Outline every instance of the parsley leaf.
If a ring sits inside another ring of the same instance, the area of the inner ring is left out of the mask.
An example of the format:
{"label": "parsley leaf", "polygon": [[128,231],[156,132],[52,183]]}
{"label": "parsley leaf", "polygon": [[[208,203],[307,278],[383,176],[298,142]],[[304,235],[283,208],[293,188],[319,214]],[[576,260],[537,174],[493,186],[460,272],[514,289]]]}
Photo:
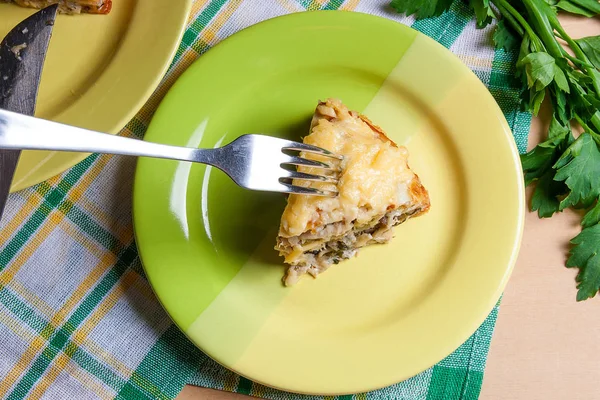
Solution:
{"label": "parsley leaf", "polygon": [[539,115],[538,114],[542,104],[545,97],[546,91],[543,90],[535,92],[531,99],[530,108],[530,112],[535,116]]}
{"label": "parsley leaf", "polygon": [[564,194],[566,188],[564,182],[558,182],[553,179],[554,175],[554,171],[548,170],[538,180],[531,199],[531,211],[537,211],[540,218],[548,218],[560,210],[560,202],[558,198],[560,195]]}
{"label": "parsley leaf", "polygon": [[[557,144],[562,143],[563,140],[567,139],[568,141],[567,145],[570,145],[574,140],[572,136],[570,127],[565,126],[559,122],[555,115],[553,115],[549,128],[548,133],[548,137],[554,141],[552,142]],[[567,148],[565,147],[563,150]]]}
{"label": "parsley leaf", "polygon": [[591,37],[586,37],[579,39],[575,40],[585,54],[593,65],[598,69],[600,69],[600,36],[593,36]]}
{"label": "parsley leaf", "polygon": [[526,185],[538,180],[531,201],[531,211],[538,211],[538,216],[541,218],[551,217],[554,213],[560,211],[560,204],[559,197],[565,194],[567,190],[565,183],[554,180],[556,171],[552,168],[562,153],[574,140],[570,128],[561,125],[557,119],[553,116],[549,131],[549,139],[535,147],[533,150],[521,157],[522,162],[525,175]]}
{"label": "parsley leaf", "polygon": [[532,114],[537,115],[546,94],[546,89],[553,81],[559,91],[570,92],[570,87],[566,76],[561,67],[551,55],[545,52],[533,52],[527,53],[529,50],[529,46],[524,39],[521,49],[521,54],[516,65],[519,70],[525,71],[525,79],[527,86],[530,90],[524,93],[524,97]]}
{"label": "parsley leaf", "polygon": [[550,90],[552,95],[551,97],[553,105],[554,112],[557,119],[563,124],[567,125],[572,118],[572,111],[571,107],[567,104],[567,100],[565,92],[551,88]]}
{"label": "parsley leaf", "polygon": [[600,201],[597,201],[595,206],[587,212],[583,219],[581,223],[584,228],[590,227],[599,223],[600,221]]}
{"label": "parsley leaf", "polygon": [[559,8],[570,13],[582,15],[588,17],[593,17],[600,14],[600,3],[596,0],[560,0],[555,6]]}
{"label": "parsley leaf", "polygon": [[515,35],[506,24],[503,19],[498,22],[494,31],[493,38],[496,47],[501,48],[508,52],[518,47],[518,42]]}
{"label": "parsley leaf", "polygon": [[545,142],[538,145],[532,150],[521,156],[521,160],[524,172],[525,172],[525,180],[527,185],[539,178],[554,165],[558,158],[557,154],[557,146],[547,142]]}
{"label": "parsley leaf", "polygon": [[407,15],[415,14],[418,19],[427,18],[441,15],[445,11],[449,9],[454,0],[391,0],[390,6],[395,9],[399,13],[403,13]]}
{"label": "parsley leaf", "polygon": [[569,84],[565,75],[563,71],[559,66],[555,64],[554,67],[554,81],[557,85],[559,89],[567,93],[571,92],[570,91]]}
{"label": "parsley leaf", "polygon": [[470,4],[473,8],[475,12],[476,20],[476,26],[480,29],[485,27],[490,24],[495,16],[491,9],[489,4],[489,0],[470,0]]}
{"label": "parsley leaf", "polygon": [[594,297],[600,288],[600,256],[599,252],[600,234],[600,223],[583,229],[582,232],[571,241],[574,246],[570,252],[570,256],[566,262],[567,267],[578,267],[580,271],[576,278],[578,291],[577,296],[577,301],[581,301]]}
{"label": "parsley leaf", "polygon": [[529,54],[517,62],[517,67],[524,67],[526,72],[528,87],[531,88],[535,88],[536,91],[540,91],[544,89],[554,80],[555,72],[555,59],[550,54],[543,52],[535,52]]}
{"label": "parsley leaf", "polygon": [[575,142],[570,145],[554,166],[557,171],[556,175],[554,179],[558,181],[564,181],[570,190],[569,194],[560,203],[560,210],[570,206],[578,206],[582,204],[591,204],[600,194],[600,152],[596,143],[589,133],[583,133]]}

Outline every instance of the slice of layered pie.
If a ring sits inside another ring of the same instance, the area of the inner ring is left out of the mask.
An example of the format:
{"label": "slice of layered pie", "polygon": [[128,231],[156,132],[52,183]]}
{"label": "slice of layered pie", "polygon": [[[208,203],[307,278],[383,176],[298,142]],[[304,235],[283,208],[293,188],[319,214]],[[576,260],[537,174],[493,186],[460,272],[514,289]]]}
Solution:
{"label": "slice of layered pie", "polygon": [[26,7],[37,8],[41,9],[53,4],[59,3],[59,12],[67,14],[78,14],[82,13],[101,14],[107,14],[111,11],[112,5],[112,0],[0,0],[0,2],[5,2],[14,3],[20,6]]}
{"label": "slice of layered pie", "polygon": [[[431,207],[428,193],[408,164],[408,152],[405,147],[399,146],[389,139],[381,129],[364,116],[347,108],[340,100],[330,99],[318,104],[311,124],[310,133],[303,142],[329,150],[344,157],[339,166],[340,176],[338,184],[297,180],[293,184],[315,187],[326,190],[339,191],[336,198],[300,195],[290,195],[282,217],[276,248],[290,266],[284,279],[285,285],[294,285],[302,275],[309,274],[316,277],[332,265],[355,256],[360,248],[368,245],[386,243],[392,239],[394,227],[412,217],[425,213]],[[303,166],[300,172],[317,173],[321,171]],[[312,158],[308,153],[303,157]]]}

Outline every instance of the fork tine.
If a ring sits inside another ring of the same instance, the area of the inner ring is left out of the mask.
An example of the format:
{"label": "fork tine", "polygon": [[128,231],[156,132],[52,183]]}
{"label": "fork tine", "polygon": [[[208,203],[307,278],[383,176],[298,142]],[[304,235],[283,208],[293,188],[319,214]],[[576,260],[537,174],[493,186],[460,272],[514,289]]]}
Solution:
{"label": "fork tine", "polygon": [[334,170],[338,169],[328,164],[320,161],[310,160],[303,158],[295,156],[290,156],[288,160],[280,165],[283,167],[284,166],[296,165],[328,169]]}
{"label": "fork tine", "polygon": [[324,156],[330,157],[339,160],[343,160],[344,157],[331,152],[325,149],[319,147],[297,142],[289,142],[288,146],[282,148],[282,150],[304,151],[305,152],[317,154]]}
{"label": "fork tine", "polygon": [[310,195],[330,197],[337,197],[338,193],[339,192],[322,190],[308,187],[297,186],[283,182],[280,182],[287,188],[282,192],[294,194]]}
{"label": "fork tine", "polygon": [[316,175],[293,171],[284,170],[287,175],[282,178],[300,179],[312,181],[316,181],[336,183],[338,182],[338,178],[335,176]]}

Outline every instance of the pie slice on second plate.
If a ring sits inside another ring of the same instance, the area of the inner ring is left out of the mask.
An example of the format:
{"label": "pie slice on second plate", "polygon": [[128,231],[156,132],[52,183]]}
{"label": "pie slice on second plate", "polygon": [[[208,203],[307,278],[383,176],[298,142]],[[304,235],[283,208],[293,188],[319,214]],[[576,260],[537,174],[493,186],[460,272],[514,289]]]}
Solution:
{"label": "pie slice on second plate", "polygon": [[103,14],[107,14],[111,11],[112,5],[112,0],[0,0],[0,2],[11,2],[21,6],[41,9],[53,4],[59,3],[59,12],[67,14],[78,14],[82,13]]}

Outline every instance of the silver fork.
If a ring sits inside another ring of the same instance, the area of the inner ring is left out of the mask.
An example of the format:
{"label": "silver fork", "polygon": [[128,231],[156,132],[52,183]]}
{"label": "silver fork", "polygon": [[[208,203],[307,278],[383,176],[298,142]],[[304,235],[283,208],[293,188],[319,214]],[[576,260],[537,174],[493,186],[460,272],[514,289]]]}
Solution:
{"label": "silver fork", "polygon": [[[151,157],[207,164],[222,170],[239,186],[253,190],[336,197],[337,192],[333,190],[324,190],[292,184],[292,179],[337,183],[339,169],[336,165],[342,157],[315,146],[257,134],[243,135],[224,147],[211,149],[188,148],[154,143],[92,131],[11,112],[0,109],[0,148],[9,149],[65,151]],[[316,154],[330,163],[307,159],[298,155],[287,154],[283,152],[302,152]],[[296,166],[305,166],[319,169],[320,174],[309,174],[296,171]]]}

